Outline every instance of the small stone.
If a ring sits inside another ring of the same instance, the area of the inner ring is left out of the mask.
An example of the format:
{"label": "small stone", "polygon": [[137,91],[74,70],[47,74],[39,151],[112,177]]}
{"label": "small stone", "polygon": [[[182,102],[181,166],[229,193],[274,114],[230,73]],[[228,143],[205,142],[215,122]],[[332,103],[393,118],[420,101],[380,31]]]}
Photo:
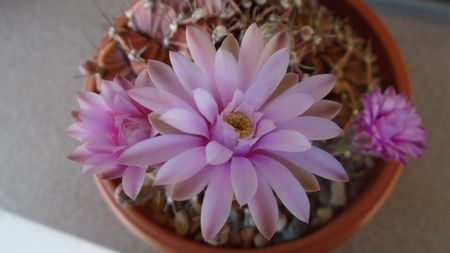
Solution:
{"label": "small stone", "polygon": [[331,193],[330,204],[334,206],[343,206],[345,205],[347,201],[346,194],[345,184],[340,182],[332,182],[330,186]]}
{"label": "small stone", "polygon": [[267,3],[267,0],[255,0],[255,2],[259,5],[263,5]]}
{"label": "small stone", "polygon": [[244,210],[244,217],[243,226],[246,227],[255,227],[256,225],[252,217],[248,208],[247,208],[245,209]]}
{"label": "small stone", "polygon": [[287,218],[285,214],[281,214],[278,220],[276,227],[276,231],[279,232],[280,232],[286,227],[287,223]]}
{"label": "small stone", "polygon": [[242,225],[240,221],[240,215],[238,211],[236,209],[232,208],[230,212],[230,214],[227,222],[231,225],[232,229],[240,229],[240,228]]}
{"label": "small stone", "polygon": [[256,248],[257,247],[263,247],[269,243],[269,240],[262,235],[261,233],[257,233],[255,237],[254,238],[253,242]]}
{"label": "small stone", "polygon": [[200,227],[200,216],[196,216],[198,217],[191,218],[190,231],[191,234],[194,234]]}
{"label": "small stone", "polygon": [[304,230],[304,225],[299,220],[294,218],[289,224],[286,228],[286,229],[282,231],[282,235],[284,239],[288,241],[293,240],[299,238],[301,234]]}
{"label": "small stone", "polygon": [[312,27],[308,25],[307,25],[300,27],[300,35],[303,41],[310,41],[312,38],[314,34],[314,31]]}
{"label": "small stone", "polygon": [[239,232],[239,229],[235,228],[232,228],[231,233],[230,231],[230,235],[229,242],[228,243],[233,246],[240,246],[242,244],[242,240],[241,236]]}
{"label": "small stone", "polygon": [[252,5],[252,0],[242,0],[242,3],[243,7],[249,9]]}
{"label": "small stone", "polygon": [[231,229],[229,225],[230,224],[225,224],[225,225],[221,230],[213,239],[205,241],[209,244],[215,246],[224,245],[228,241],[230,234]]}
{"label": "small stone", "polygon": [[316,214],[316,216],[311,223],[312,223],[313,226],[316,226],[321,225],[329,221],[333,216],[333,210],[329,207],[324,207],[326,208],[321,208],[317,209]]}
{"label": "small stone", "polygon": [[122,184],[119,184],[115,189],[114,193],[114,197],[117,203],[118,203],[125,207],[130,207],[135,206],[142,205],[150,201],[153,196],[155,191],[158,191],[158,188],[154,188],[152,187],[153,181],[147,175],[144,181],[144,183],[138,195],[134,200],[127,196],[124,191],[123,188]]}
{"label": "small stone", "polygon": [[186,235],[189,231],[190,227],[189,218],[186,212],[184,211],[178,211],[175,215],[174,221],[174,225],[175,231],[177,234],[182,236]]}
{"label": "small stone", "polygon": [[240,230],[241,237],[243,242],[242,245],[244,248],[248,248],[251,246],[254,239],[256,233],[256,229],[253,227],[247,227]]}

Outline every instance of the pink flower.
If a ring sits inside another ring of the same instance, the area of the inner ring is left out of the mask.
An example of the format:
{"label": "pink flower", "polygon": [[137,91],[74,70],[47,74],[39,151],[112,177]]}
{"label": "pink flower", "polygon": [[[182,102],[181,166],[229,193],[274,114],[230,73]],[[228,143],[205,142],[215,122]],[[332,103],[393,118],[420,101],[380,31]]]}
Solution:
{"label": "pink flower", "polygon": [[135,198],[139,192],[143,184],[147,166],[127,166],[118,162],[118,158],[129,146],[149,138],[153,136],[153,132],[147,118],[149,111],[132,101],[126,91],[134,86],[122,77],[118,76],[112,82],[108,81],[103,81],[100,94],[89,92],[80,92],[77,97],[80,110],[73,113],[74,123],[68,127],[66,133],[70,136],[80,141],[81,145],[74,150],[69,157],[70,159],[83,164],[83,174],[101,174],[104,178],[109,179],[122,177],[122,181],[125,193],[131,198]]}
{"label": "pink flower", "polygon": [[380,89],[373,90],[373,92],[364,96],[363,101],[363,110],[354,127],[355,135],[353,143],[353,147],[357,150],[387,159],[393,159],[405,164],[407,156],[417,157],[421,155],[425,146],[426,133],[420,117],[416,112],[414,105],[408,101],[402,94],[396,94],[393,87],[389,87],[383,94]]}
{"label": "pink flower", "polygon": [[187,43],[194,62],[176,52],[169,53],[172,67],[157,61],[148,61],[148,75],[154,86],[131,89],[128,94],[139,103],[154,112],[149,115],[152,125],[161,135],[138,143],[126,150],[119,159],[124,164],[141,167],[160,165],[155,178],[155,185],[168,185],[173,200],[187,200],[198,194],[207,186],[201,212],[201,226],[204,239],[210,239],[218,233],[228,218],[233,196],[241,206],[247,204],[258,228],[265,237],[270,238],[274,233],[278,217],[278,207],[273,191],[290,212],[303,221],[308,222],[310,205],[305,191],[319,191],[319,185],[313,174],[333,180],[346,181],[348,176],[339,162],[328,153],[311,145],[311,141],[329,139],[341,134],[341,129],[330,120],[340,108],[337,103],[321,100],[333,87],[335,80],[333,75],[317,75],[299,83],[296,74],[286,73],[289,62],[289,37],[286,32],[280,32],[265,44],[259,28],[254,24],[247,29],[240,46],[233,36],[228,36],[217,51],[207,33],[193,27],[187,27]]}

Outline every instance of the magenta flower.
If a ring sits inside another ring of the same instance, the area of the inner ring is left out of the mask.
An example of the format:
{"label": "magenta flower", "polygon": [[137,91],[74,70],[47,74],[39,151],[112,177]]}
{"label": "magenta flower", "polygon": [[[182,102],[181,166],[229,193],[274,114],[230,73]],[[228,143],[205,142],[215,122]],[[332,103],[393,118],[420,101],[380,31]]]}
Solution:
{"label": "magenta flower", "polygon": [[405,164],[407,156],[417,157],[421,155],[425,146],[426,133],[420,117],[416,112],[414,105],[407,101],[406,97],[400,94],[396,94],[393,87],[389,87],[383,94],[380,89],[373,90],[373,92],[364,96],[363,101],[363,111],[354,126],[355,136],[352,144],[355,150],[381,157],[386,160],[391,159],[398,161]]}
{"label": "magenta flower", "polygon": [[311,145],[311,141],[329,139],[341,134],[341,129],[329,119],[339,110],[339,105],[333,102],[321,100],[333,87],[335,80],[333,75],[317,75],[299,83],[296,75],[286,72],[289,62],[289,37],[286,32],[280,32],[265,44],[259,28],[254,24],[247,29],[240,46],[233,36],[228,36],[217,51],[207,33],[193,27],[187,27],[187,43],[194,62],[176,52],[169,53],[172,67],[157,61],[148,61],[148,75],[154,86],[131,89],[128,94],[139,103],[154,112],[149,115],[152,125],[161,135],[138,143],[126,150],[119,159],[121,163],[139,167],[161,165],[156,174],[155,185],[168,185],[173,200],[187,200],[198,194],[207,186],[201,212],[201,226],[204,239],[210,239],[217,234],[227,220],[234,197],[241,206],[247,204],[258,228],[265,237],[272,238],[278,218],[278,209],[273,190],[286,208],[302,221],[308,222],[310,205],[305,191],[318,191],[319,185],[313,174],[333,180],[346,181],[348,176],[340,163],[328,153]]}
{"label": "magenta flower", "polygon": [[83,164],[83,174],[101,174],[105,179],[110,179],[122,177],[122,181],[125,193],[131,198],[135,198],[139,192],[143,184],[147,166],[135,167],[137,166],[127,166],[119,163],[118,158],[129,146],[149,138],[153,136],[153,132],[150,124],[147,118],[149,111],[132,101],[126,92],[134,86],[126,80],[118,76],[112,82],[108,81],[103,81],[100,94],[89,92],[79,92],[77,99],[81,110],[73,113],[74,123],[68,127],[66,133],[70,136],[80,141],[81,145],[74,150],[69,157],[70,159]]}

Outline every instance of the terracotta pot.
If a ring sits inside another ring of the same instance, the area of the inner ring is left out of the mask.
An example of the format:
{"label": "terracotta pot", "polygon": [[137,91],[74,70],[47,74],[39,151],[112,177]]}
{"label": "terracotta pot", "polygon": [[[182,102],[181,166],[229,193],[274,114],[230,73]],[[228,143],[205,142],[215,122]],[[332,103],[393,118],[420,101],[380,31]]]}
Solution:
{"label": "terracotta pot", "polygon": [[[115,186],[113,182],[102,180],[96,176],[95,181],[103,197],[116,216],[133,232],[147,242],[153,247],[165,252],[192,252],[199,253],[206,252],[227,253],[250,252],[258,253],[289,252],[320,253],[327,252],[342,243],[363,226],[376,214],[392,191],[402,171],[402,166],[395,162],[380,162],[375,168],[371,179],[355,201],[345,208],[342,213],[321,229],[303,238],[285,244],[259,249],[229,249],[213,247],[202,244],[180,237],[166,229],[134,209],[127,209],[122,207],[114,201],[113,193]],[[388,84],[395,86],[397,90],[411,98],[410,81],[406,69],[398,48],[384,25],[368,6],[360,0],[324,0],[320,2],[341,17],[348,18],[355,31],[364,38],[371,40],[374,52],[377,56],[381,71]],[[90,77],[85,80],[85,90],[93,90],[95,86],[95,79]]]}

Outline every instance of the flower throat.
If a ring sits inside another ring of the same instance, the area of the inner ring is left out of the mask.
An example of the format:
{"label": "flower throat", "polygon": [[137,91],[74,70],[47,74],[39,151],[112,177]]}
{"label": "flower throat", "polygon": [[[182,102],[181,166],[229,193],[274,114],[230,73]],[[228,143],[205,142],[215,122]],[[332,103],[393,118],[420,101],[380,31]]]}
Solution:
{"label": "flower throat", "polygon": [[244,114],[240,112],[236,112],[228,115],[224,117],[224,121],[231,125],[239,135],[239,138],[242,139],[249,137],[252,134],[253,130],[253,125],[251,120]]}

